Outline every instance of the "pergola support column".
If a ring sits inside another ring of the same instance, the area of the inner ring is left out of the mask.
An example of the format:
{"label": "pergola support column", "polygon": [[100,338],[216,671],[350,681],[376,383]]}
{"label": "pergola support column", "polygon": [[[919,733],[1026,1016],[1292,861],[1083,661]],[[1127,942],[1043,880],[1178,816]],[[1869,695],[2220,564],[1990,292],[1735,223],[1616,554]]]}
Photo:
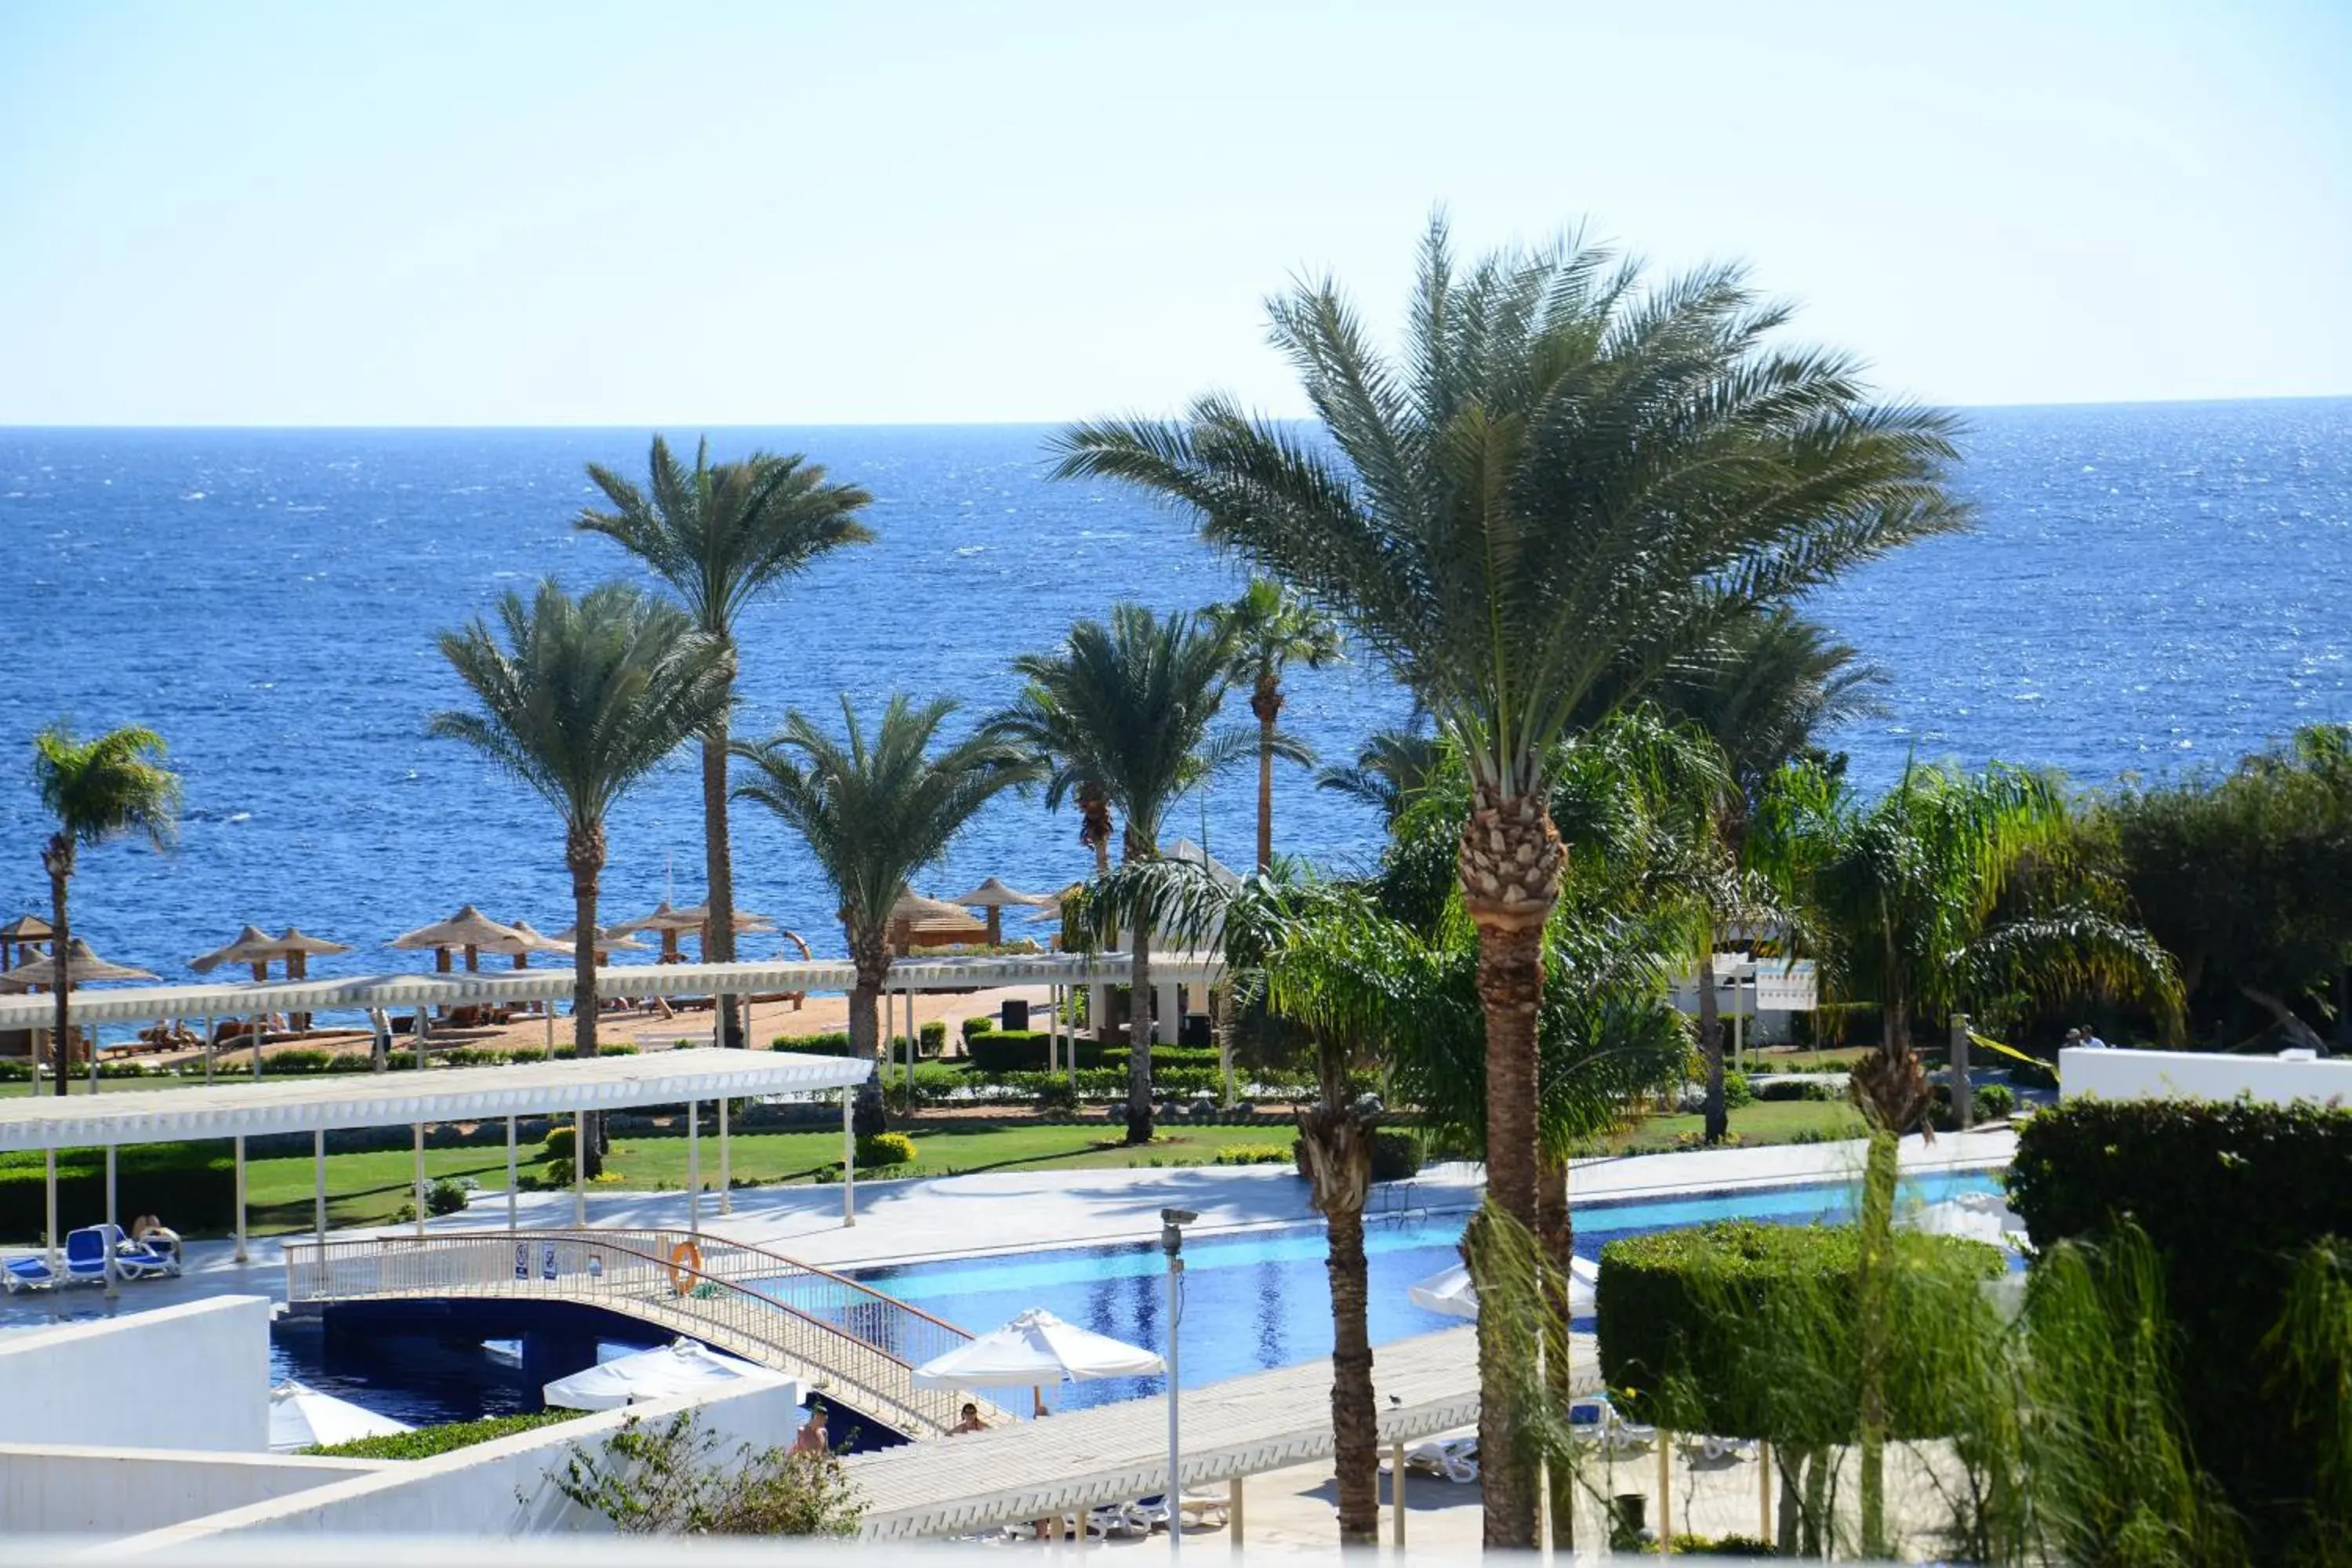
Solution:
{"label": "pergola support column", "polygon": [[240,1265],[248,1261],[247,1228],[247,1175],[246,1138],[240,1134],[234,1138],[234,1205],[235,1212],[233,1260]]}
{"label": "pergola support column", "polygon": [[853,1119],[854,1087],[845,1086],[842,1090],[843,1224],[845,1228],[856,1225],[855,1190],[855,1139]]}
{"label": "pergola support column", "polygon": [[586,1225],[585,1182],[586,1146],[585,1111],[575,1110],[574,1114],[573,1201],[573,1225],[575,1228],[584,1228]]}
{"label": "pergola support column", "polygon": [[688,1140],[687,1184],[688,1203],[688,1227],[691,1234],[698,1237],[701,1188],[699,1157],[699,1131],[698,1101],[690,1099],[688,1102]]}
{"label": "pergola support column", "polygon": [[104,1286],[106,1297],[112,1299],[118,1295],[115,1243],[118,1224],[117,1208],[117,1150],[114,1142],[109,1142],[105,1149],[105,1201],[106,1245],[104,1265]]}
{"label": "pergola support column", "polygon": [[54,1275],[58,1266],[58,1177],[57,1152],[54,1148],[45,1150],[45,1238],[47,1266]]}
{"label": "pergola support column", "polygon": [[427,1194],[425,1170],[424,1123],[412,1123],[413,1142],[413,1184],[415,1233],[420,1238],[425,1235],[427,1212]]}
{"label": "pergola support column", "polygon": [[508,1227],[511,1233],[519,1226],[518,1203],[519,1199],[518,1136],[516,1117],[509,1115],[506,1119],[507,1181],[506,1201]]}
{"label": "pergola support column", "polygon": [[718,1099],[718,1114],[719,1157],[719,1192],[718,1209],[721,1215],[732,1215],[731,1184],[730,1105],[729,1098],[723,1095]]}
{"label": "pergola support column", "polygon": [[314,1131],[314,1226],[320,1240],[323,1244],[328,1233],[324,1138],[324,1130]]}

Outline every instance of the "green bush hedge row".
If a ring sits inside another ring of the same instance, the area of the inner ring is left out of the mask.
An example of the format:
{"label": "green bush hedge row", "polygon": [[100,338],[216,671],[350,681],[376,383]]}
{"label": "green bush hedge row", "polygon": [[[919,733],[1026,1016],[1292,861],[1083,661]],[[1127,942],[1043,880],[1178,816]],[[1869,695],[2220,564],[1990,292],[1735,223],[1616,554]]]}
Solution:
{"label": "green bush hedge row", "polygon": [[1784,1079],[1754,1086],[1753,1096],[1760,1101],[1834,1101],[1846,1100],[1847,1096],[1843,1085],[1829,1083]]}
{"label": "green bush hedge row", "polygon": [[2297,1425],[2294,1380],[2277,1380],[2259,1346],[2281,1317],[2296,1258],[2321,1237],[2352,1237],[2352,1111],[2310,1105],[2080,1099],[2036,1113],[2023,1123],[2008,1180],[2009,1197],[2039,1249],[2067,1238],[2102,1239],[2127,1216],[2144,1231],[2160,1261],[2179,1343],[2174,1358],[2188,1430],[2196,1436],[2198,1456],[2249,1523],[2300,1513],[2317,1500],[2315,1457],[2328,1450]]}
{"label": "green bush hedge row", "polygon": [[308,1447],[299,1451],[312,1456],[377,1459],[415,1460],[425,1458],[561,1422],[583,1418],[583,1413],[565,1408],[529,1414],[486,1418]]}
{"label": "green bush hedge row", "polygon": [[[225,1230],[234,1227],[235,1185],[232,1146],[224,1142],[124,1145],[118,1152],[117,1215],[123,1222],[150,1212],[178,1231]],[[0,1236],[26,1238],[40,1236],[46,1224],[44,1156],[37,1152],[0,1154]],[[58,1155],[59,1224],[68,1230],[102,1222],[106,1212],[103,1151],[70,1149]]]}
{"label": "green bush hedge row", "polygon": [[[1845,1304],[1853,1299],[1860,1245],[1854,1226],[1784,1226],[1752,1221],[1722,1221],[1610,1242],[1602,1249],[1596,1303],[1601,1370],[1621,1407],[1636,1420],[1690,1423],[1694,1412],[1661,1408],[1661,1394],[1669,1388],[1704,1403],[1702,1430],[1727,1436],[1843,1441],[1842,1431],[1790,1432],[1790,1415],[1748,1360],[1750,1341],[1768,1325],[1818,1316],[1824,1303]],[[1897,1235],[1897,1250],[1988,1280],[2006,1273],[2000,1249],[1985,1243],[1906,1232]],[[1929,1323],[1903,1297],[1929,1270],[1895,1269],[1891,1321]],[[1936,1410],[1905,1408],[1898,1397],[1892,1416],[1898,1434],[1934,1435],[1939,1430]],[[1852,1423],[1859,1394],[1808,1399],[1811,1418]]]}

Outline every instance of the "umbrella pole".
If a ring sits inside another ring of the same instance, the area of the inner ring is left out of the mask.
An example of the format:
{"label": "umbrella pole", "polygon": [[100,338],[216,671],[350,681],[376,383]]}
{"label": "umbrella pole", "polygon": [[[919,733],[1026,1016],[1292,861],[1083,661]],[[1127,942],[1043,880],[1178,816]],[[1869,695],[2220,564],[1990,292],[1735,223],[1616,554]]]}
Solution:
{"label": "umbrella pole", "polygon": [[689,1233],[699,1237],[699,1202],[701,1194],[699,1161],[698,1100],[689,1099],[688,1105],[688,1141],[687,1184],[688,1201]]}
{"label": "umbrella pole", "polygon": [[246,1138],[240,1134],[234,1138],[235,1205],[234,1261],[242,1265],[249,1259],[247,1240],[247,1179]]}
{"label": "umbrella pole", "polygon": [[722,1095],[718,1102],[719,1144],[719,1213],[722,1215],[731,1215],[731,1179],[730,1100]]}
{"label": "umbrella pole", "polygon": [[428,1012],[421,1004],[415,1012],[414,1031],[415,1039],[417,1068],[422,1071],[427,1064]]}

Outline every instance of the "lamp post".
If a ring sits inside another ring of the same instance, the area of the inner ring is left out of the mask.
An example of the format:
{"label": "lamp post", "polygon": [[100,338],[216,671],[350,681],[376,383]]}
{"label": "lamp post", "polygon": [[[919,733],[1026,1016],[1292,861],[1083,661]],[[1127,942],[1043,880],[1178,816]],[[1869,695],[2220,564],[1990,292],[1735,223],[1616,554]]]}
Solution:
{"label": "lamp post", "polygon": [[1181,1556],[1182,1528],[1180,1417],[1181,1281],[1184,1266],[1181,1256],[1182,1226],[1199,1219],[1195,1211],[1163,1207],[1160,1244],[1167,1259],[1168,1483],[1164,1500],[1168,1510],[1171,1557]]}

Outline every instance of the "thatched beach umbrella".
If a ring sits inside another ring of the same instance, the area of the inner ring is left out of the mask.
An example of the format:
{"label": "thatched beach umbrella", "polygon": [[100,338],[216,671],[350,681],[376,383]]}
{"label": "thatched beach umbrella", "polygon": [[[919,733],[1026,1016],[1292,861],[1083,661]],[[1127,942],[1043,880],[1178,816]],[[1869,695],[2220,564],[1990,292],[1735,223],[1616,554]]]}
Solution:
{"label": "thatched beach umbrella", "polygon": [[529,956],[534,952],[572,955],[575,950],[570,942],[541,934],[526,921],[519,920],[512,923],[514,938],[483,944],[481,950],[488,952],[510,956],[516,970],[527,969]]}
{"label": "thatched beach umbrella", "polygon": [[903,891],[889,911],[888,942],[903,953],[916,945],[945,945],[971,940],[984,933],[986,927],[962,906],[908,891]]}
{"label": "thatched beach umbrella", "polygon": [[[638,941],[619,927],[606,927],[597,934],[594,955],[595,961],[601,967],[611,952],[619,950],[647,951],[647,944]],[[551,940],[565,945],[566,951],[572,951],[577,944],[577,922],[554,935]]]}
{"label": "thatched beach umbrella", "polygon": [[[70,978],[74,985],[103,981],[155,980],[160,977],[147,971],[110,963],[100,957],[82,938],[75,937],[70,943]],[[47,989],[56,984],[56,963],[52,956],[45,956],[16,966],[0,978],[25,989]]]}
{"label": "thatched beach umbrella", "polygon": [[311,956],[325,956],[351,952],[351,946],[315,937],[290,925],[283,933],[269,940],[275,951],[286,962],[288,977],[296,980],[307,978],[307,961]]}
{"label": "thatched beach umbrella", "polygon": [[16,961],[29,961],[34,948],[49,941],[55,935],[49,923],[37,915],[27,913],[0,926],[0,973],[12,967],[12,956]]}
{"label": "thatched beach umbrella", "polygon": [[463,949],[467,972],[478,971],[479,952],[485,946],[519,938],[515,929],[489,920],[469,902],[446,920],[398,936],[389,945],[395,949],[435,951],[436,972],[448,973],[452,967],[448,953],[454,949]]}
{"label": "thatched beach umbrella", "polygon": [[[704,951],[704,959],[708,961],[708,946],[709,940],[709,907],[706,903],[671,910],[667,918],[677,921],[691,919],[696,922],[693,928]],[[778,930],[775,921],[762,914],[740,908],[733,914],[734,929],[738,934],[772,932]]]}
{"label": "thatched beach umbrella", "polygon": [[648,916],[617,923],[610,929],[623,933],[655,932],[659,934],[661,942],[660,963],[673,963],[682,961],[677,940],[682,932],[701,931],[708,919],[708,909],[701,906],[687,909],[677,909],[665,900]]}
{"label": "thatched beach umbrella", "polygon": [[986,911],[987,941],[992,945],[1002,944],[1002,912],[1004,908],[1053,905],[1058,902],[1057,895],[1025,893],[1012,888],[992,876],[968,893],[953,900],[958,906],[983,908]]}
{"label": "thatched beach umbrella", "polygon": [[224,947],[189,960],[189,966],[198,973],[207,973],[225,963],[242,963],[250,965],[255,982],[267,981],[269,963],[282,955],[282,950],[271,937],[249,922],[243,927],[238,935]]}

